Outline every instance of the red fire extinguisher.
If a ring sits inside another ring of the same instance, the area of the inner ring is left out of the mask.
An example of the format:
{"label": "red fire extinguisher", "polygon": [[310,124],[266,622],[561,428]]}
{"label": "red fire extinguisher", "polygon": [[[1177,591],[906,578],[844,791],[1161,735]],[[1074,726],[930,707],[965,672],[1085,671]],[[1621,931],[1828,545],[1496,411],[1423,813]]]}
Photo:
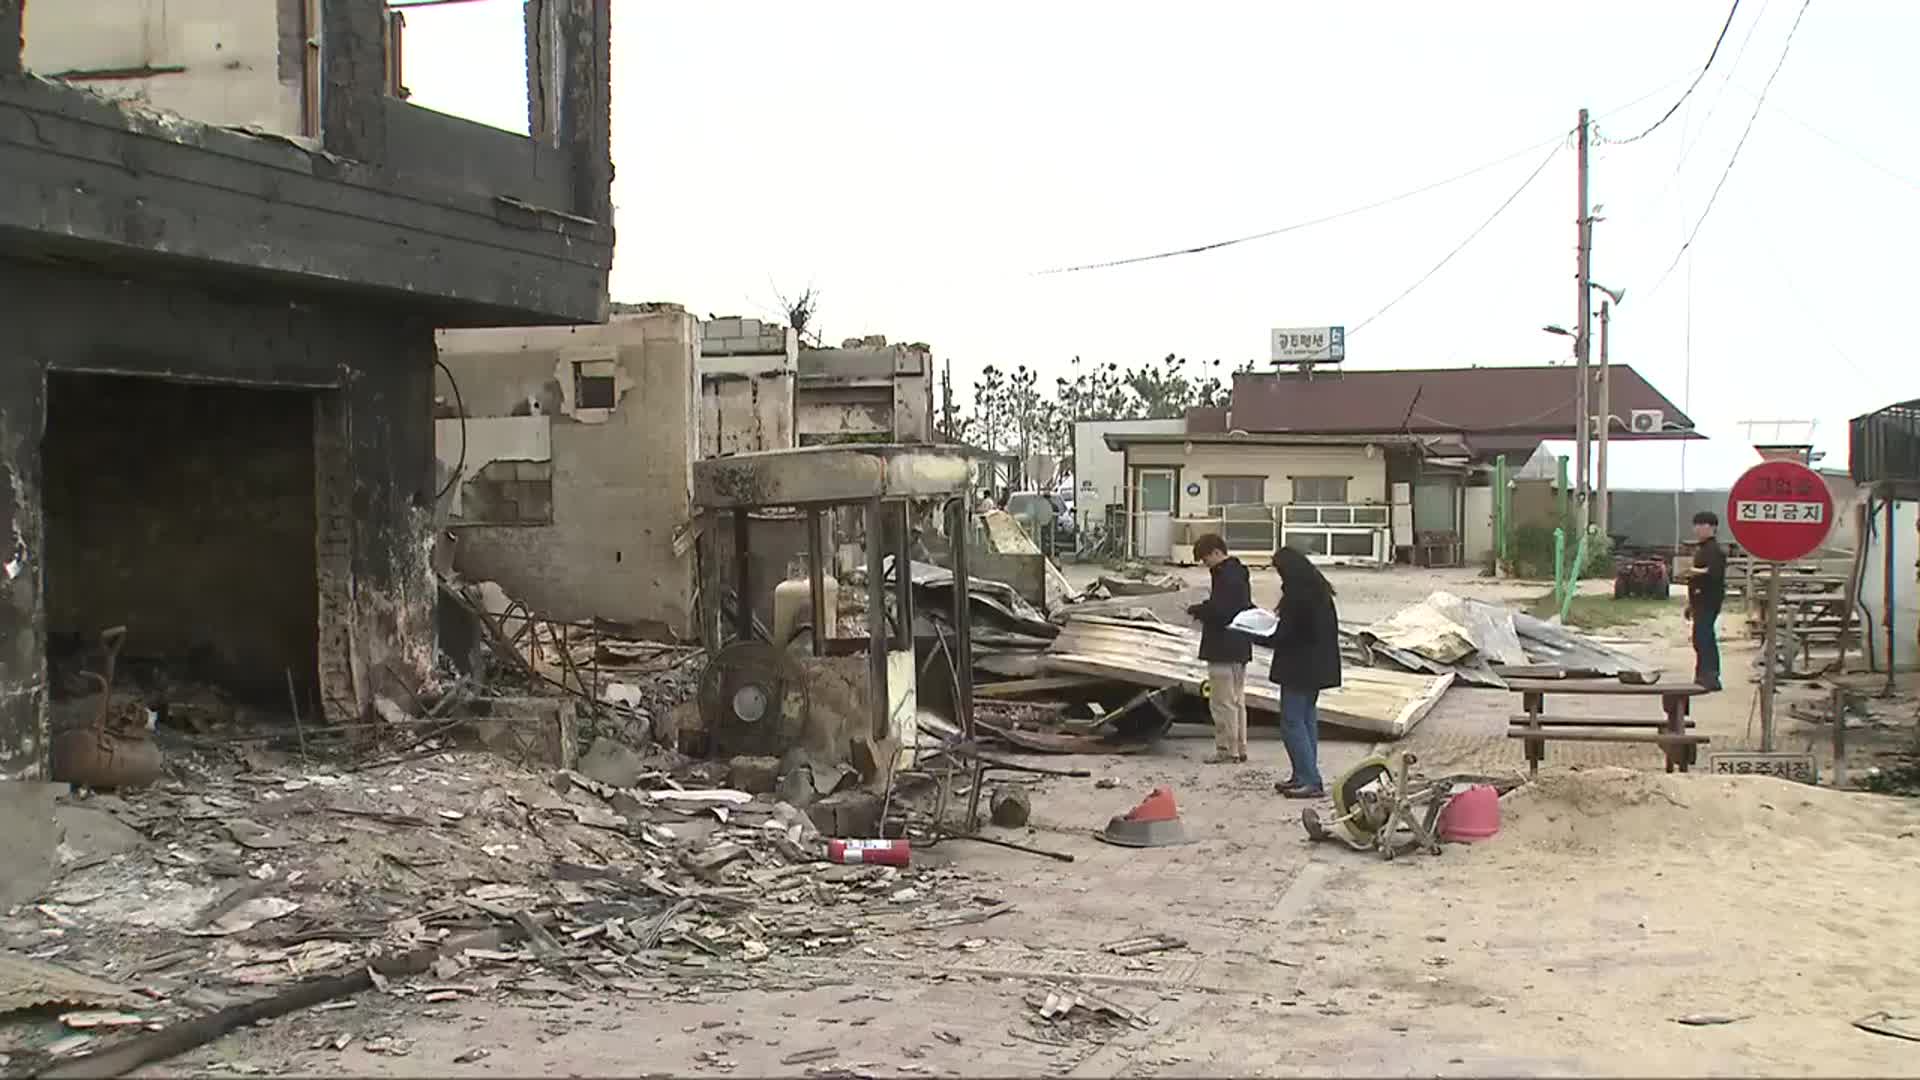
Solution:
{"label": "red fire extinguisher", "polygon": [[910,864],[910,847],[908,839],[829,839],[828,844],[829,861],[846,864],[868,864],[904,867]]}

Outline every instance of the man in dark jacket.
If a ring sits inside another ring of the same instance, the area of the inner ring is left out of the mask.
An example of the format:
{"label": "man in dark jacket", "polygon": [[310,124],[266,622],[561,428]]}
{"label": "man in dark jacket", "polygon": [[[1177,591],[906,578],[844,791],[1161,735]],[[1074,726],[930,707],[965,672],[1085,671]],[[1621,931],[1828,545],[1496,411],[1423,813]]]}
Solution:
{"label": "man in dark jacket", "polygon": [[1228,555],[1224,540],[1211,532],[1196,539],[1194,546],[1195,559],[1210,568],[1211,586],[1208,600],[1189,606],[1188,613],[1200,622],[1203,630],[1198,656],[1208,663],[1209,708],[1214,727],[1216,752],[1205,760],[1209,763],[1244,762],[1248,759],[1247,720],[1244,699],[1246,666],[1251,658],[1252,638],[1228,627],[1233,617],[1253,606],[1249,572],[1239,560]]}
{"label": "man in dark jacket", "polygon": [[1711,511],[1701,511],[1693,517],[1696,546],[1686,577],[1688,595],[1686,616],[1692,623],[1692,642],[1696,657],[1695,683],[1710,691],[1721,690],[1721,669],[1715,624],[1724,602],[1727,557],[1724,549],[1717,541],[1718,516]]}

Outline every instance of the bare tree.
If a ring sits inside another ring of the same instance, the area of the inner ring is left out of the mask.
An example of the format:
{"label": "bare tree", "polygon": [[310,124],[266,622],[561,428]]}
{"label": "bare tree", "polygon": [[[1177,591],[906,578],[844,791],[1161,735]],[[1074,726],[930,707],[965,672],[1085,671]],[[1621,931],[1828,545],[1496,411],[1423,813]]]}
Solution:
{"label": "bare tree", "polygon": [[774,292],[788,324],[796,333],[803,343],[818,347],[823,343],[815,326],[818,313],[819,292],[810,283],[806,288],[791,298],[776,288]]}

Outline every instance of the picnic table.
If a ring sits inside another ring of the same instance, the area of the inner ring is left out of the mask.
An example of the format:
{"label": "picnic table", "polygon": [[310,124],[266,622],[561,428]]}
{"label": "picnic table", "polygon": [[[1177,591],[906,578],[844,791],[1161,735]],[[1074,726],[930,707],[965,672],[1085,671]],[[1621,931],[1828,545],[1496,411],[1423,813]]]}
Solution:
{"label": "picnic table", "polygon": [[[1709,742],[1709,737],[1690,733],[1689,705],[1692,698],[1708,691],[1695,684],[1644,684],[1591,680],[1508,679],[1509,689],[1521,695],[1524,713],[1510,717],[1508,737],[1523,739],[1531,777],[1536,777],[1548,741],[1639,743],[1658,745],[1664,751],[1668,772],[1686,772],[1697,759],[1698,747]],[[1659,699],[1662,717],[1548,717],[1544,709],[1547,695],[1598,697],[1610,699]]]}

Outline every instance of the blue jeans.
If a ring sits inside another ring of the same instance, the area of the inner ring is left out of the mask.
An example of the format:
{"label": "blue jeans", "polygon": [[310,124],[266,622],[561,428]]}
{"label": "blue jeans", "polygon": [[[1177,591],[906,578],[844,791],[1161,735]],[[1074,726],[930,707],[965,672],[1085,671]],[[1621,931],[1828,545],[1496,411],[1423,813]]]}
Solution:
{"label": "blue jeans", "polygon": [[1299,690],[1282,687],[1281,696],[1281,734],[1292,766],[1294,785],[1321,790],[1324,786],[1317,764],[1319,739],[1317,705],[1319,690]]}
{"label": "blue jeans", "polygon": [[1696,658],[1695,683],[1710,688],[1718,688],[1721,683],[1721,670],[1715,623],[1719,613],[1719,606],[1705,606],[1693,610],[1692,643]]}

